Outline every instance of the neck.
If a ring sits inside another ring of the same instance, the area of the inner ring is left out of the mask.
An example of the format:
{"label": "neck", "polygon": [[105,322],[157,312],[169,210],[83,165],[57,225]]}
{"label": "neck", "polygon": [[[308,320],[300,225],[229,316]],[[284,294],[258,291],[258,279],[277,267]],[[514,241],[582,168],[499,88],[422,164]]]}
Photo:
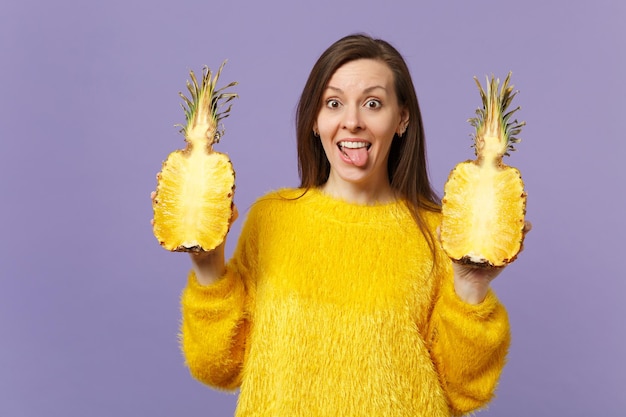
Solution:
{"label": "neck", "polygon": [[327,182],[320,187],[324,193],[338,199],[341,199],[356,204],[369,205],[394,202],[397,198],[395,193],[386,179],[378,184],[364,184],[349,182],[335,177],[331,174]]}

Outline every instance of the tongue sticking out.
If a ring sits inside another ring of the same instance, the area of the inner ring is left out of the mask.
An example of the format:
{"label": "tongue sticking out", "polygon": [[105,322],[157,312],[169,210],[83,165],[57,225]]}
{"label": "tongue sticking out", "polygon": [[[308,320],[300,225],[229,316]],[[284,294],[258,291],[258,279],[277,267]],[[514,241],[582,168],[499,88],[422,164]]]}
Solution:
{"label": "tongue sticking out", "polygon": [[358,167],[362,167],[366,165],[368,160],[369,155],[366,147],[357,148],[355,149],[344,147],[342,149],[343,154],[347,156],[353,165]]}

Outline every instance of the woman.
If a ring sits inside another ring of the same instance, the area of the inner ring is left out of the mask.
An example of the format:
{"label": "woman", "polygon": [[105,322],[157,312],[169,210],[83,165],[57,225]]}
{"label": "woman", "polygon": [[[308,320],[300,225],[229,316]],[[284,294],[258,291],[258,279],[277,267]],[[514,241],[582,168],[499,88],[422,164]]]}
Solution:
{"label": "woman", "polygon": [[232,260],[225,266],[223,245],[207,255],[192,255],[193,268],[182,296],[182,346],[191,374],[207,384],[226,389],[241,388],[236,416],[458,416],[483,406],[490,400],[504,363],[510,337],[506,312],[488,286],[499,270],[476,269],[452,264],[437,245],[436,231],[440,220],[438,201],[428,181],[421,116],[410,74],[400,54],[388,43],[359,34],[342,38],[324,52],[312,69],[298,105],[297,132],[301,187],[270,193],[256,202],[250,210]]}

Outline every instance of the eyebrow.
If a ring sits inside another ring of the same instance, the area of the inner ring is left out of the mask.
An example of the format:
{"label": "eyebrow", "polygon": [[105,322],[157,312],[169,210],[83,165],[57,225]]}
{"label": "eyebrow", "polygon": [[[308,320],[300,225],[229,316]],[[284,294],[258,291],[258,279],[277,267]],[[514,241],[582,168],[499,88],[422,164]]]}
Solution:
{"label": "eyebrow", "polygon": [[[380,85],[374,85],[363,90],[363,93],[371,93],[373,90],[380,89],[384,90],[386,93],[387,89],[386,88]],[[343,93],[343,90],[337,87],[329,86],[326,88],[335,91],[339,93]]]}

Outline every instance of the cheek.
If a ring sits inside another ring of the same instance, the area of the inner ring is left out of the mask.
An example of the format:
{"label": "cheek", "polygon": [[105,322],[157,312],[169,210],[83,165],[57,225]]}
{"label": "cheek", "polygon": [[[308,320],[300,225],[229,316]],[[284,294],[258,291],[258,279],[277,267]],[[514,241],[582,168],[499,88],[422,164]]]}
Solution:
{"label": "cheek", "polygon": [[325,131],[323,126],[317,125],[317,129],[319,133],[319,137],[316,137],[315,140],[319,141],[325,153],[328,155],[329,150],[332,145],[332,137],[326,130]]}
{"label": "cheek", "polygon": [[386,126],[381,126],[377,128],[374,134],[380,142],[386,145],[390,144],[394,138],[396,133],[396,127],[394,126],[384,125]]}
{"label": "cheek", "polygon": [[315,124],[316,124],[317,128],[321,136],[322,132],[325,136],[331,135],[334,131],[332,119],[325,117],[321,116],[323,117],[318,117]]}
{"label": "cheek", "polygon": [[317,125],[319,132],[324,131],[333,135],[341,125],[343,118],[343,114],[341,110],[337,109],[332,109],[322,108],[319,112],[315,120],[315,125]]}
{"label": "cheek", "polygon": [[333,149],[334,144],[333,146],[331,139],[330,138],[321,136],[320,140],[323,148],[324,152],[328,158]]}

